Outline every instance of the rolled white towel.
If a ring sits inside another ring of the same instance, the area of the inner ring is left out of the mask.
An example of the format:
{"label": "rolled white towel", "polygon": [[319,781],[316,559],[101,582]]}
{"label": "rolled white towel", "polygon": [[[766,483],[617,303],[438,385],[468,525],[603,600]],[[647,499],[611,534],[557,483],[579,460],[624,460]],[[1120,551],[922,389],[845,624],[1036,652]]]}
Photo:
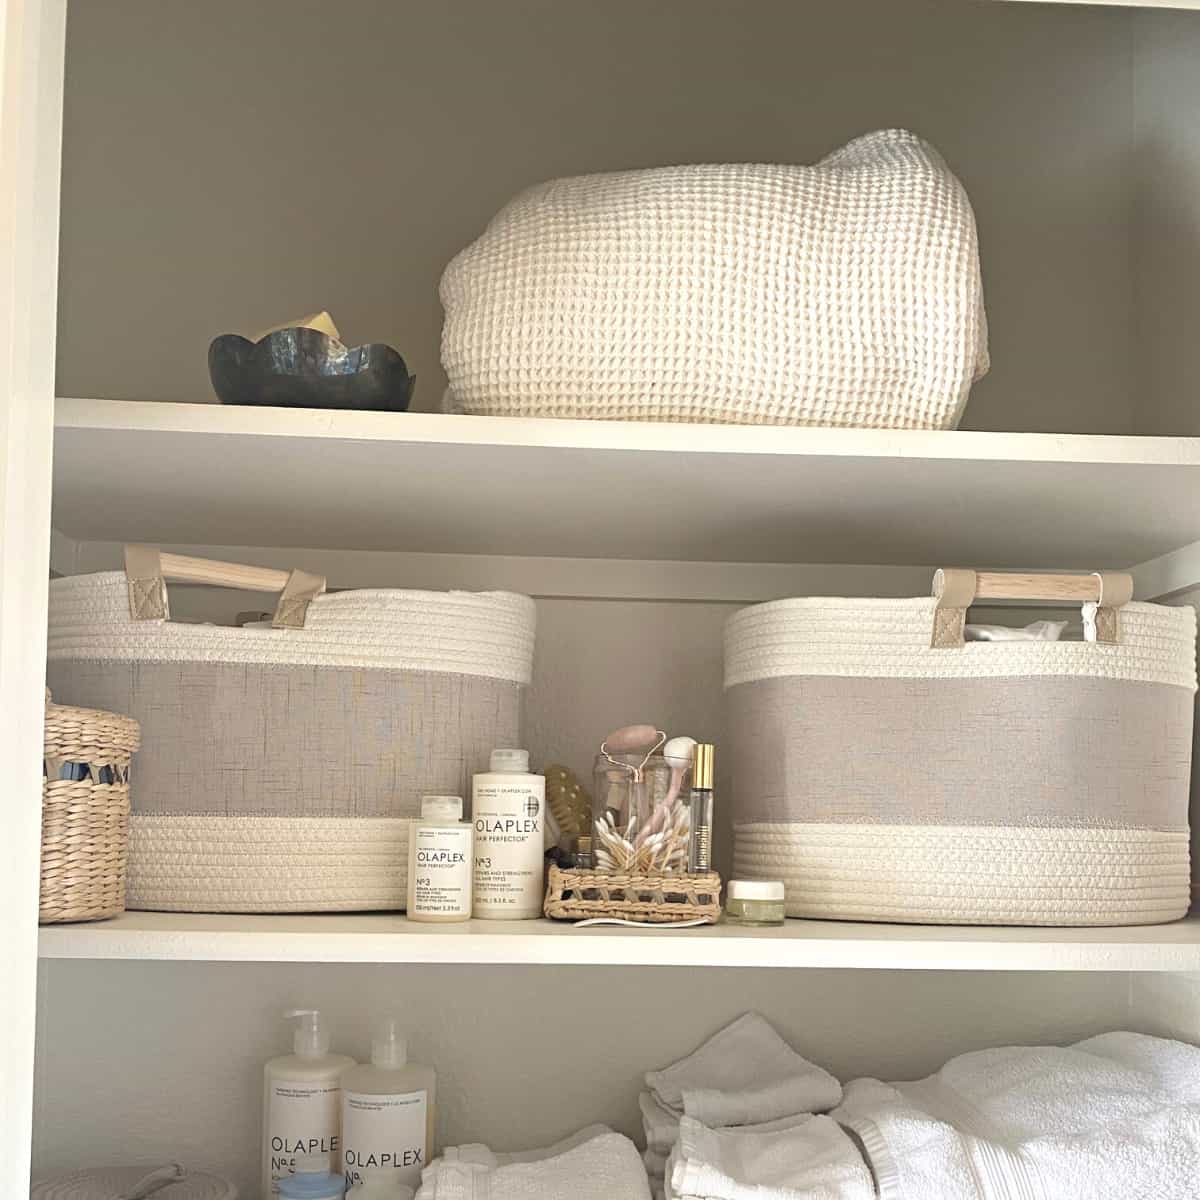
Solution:
{"label": "rolled white towel", "polygon": [[766,1122],[794,1114],[826,1112],[842,1100],[841,1084],[832,1075],[799,1055],[760,1014],[747,1013],[709,1039],[700,1048],[665,1069],[646,1073],[646,1084],[661,1106],[679,1115],[686,1115],[710,1127],[740,1126]]}
{"label": "rolled white towel", "polygon": [[751,1132],[744,1128],[710,1129],[688,1117],[682,1119],[679,1142],[670,1160],[665,1189],[666,1200],[872,1200],[876,1192],[869,1169],[857,1147],[839,1125],[828,1117],[804,1114],[773,1123],[775,1128],[765,1132]]}

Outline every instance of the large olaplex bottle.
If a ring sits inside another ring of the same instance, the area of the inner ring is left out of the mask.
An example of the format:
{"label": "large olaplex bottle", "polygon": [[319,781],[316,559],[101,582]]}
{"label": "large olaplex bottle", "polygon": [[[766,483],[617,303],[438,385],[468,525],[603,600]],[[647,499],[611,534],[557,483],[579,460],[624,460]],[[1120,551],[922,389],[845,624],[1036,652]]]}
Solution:
{"label": "large olaplex bottle", "polygon": [[298,1022],[293,1035],[294,1054],[271,1059],[264,1066],[262,1189],[263,1200],[278,1196],[279,1180],[291,1174],[298,1156],[327,1154],[333,1171],[339,1170],[342,1093],[341,1074],[356,1065],[354,1058],[330,1052],[330,1033],[317,1010],[292,1010],[283,1015]]}
{"label": "large olaplex bottle", "polygon": [[713,744],[699,743],[695,745],[692,788],[690,800],[690,831],[688,865],[688,873],[704,873],[712,870],[714,750]]}
{"label": "large olaplex bottle", "polygon": [[472,816],[475,829],[473,886],[473,916],[488,919],[530,919],[542,916],[544,888],[544,840],[545,777],[529,773],[529,751],[513,749],[496,749],[490,756],[490,771],[473,776]]}

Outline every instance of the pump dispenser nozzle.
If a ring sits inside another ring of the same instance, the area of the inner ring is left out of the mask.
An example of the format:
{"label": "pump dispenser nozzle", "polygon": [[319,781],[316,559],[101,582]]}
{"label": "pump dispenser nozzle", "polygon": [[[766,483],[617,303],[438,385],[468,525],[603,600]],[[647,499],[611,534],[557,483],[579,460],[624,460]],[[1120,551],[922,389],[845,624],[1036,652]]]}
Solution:
{"label": "pump dispenser nozzle", "polygon": [[293,1034],[293,1048],[296,1055],[308,1058],[318,1058],[328,1054],[332,1036],[323,1024],[319,1010],[289,1010],[283,1014],[286,1019],[294,1019],[298,1021]]}
{"label": "pump dispenser nozzle", "polygon": [[374,1067],[389,1069],[401,1069],[407,1064],[407,1040],[401,1033],[398,1020],[393,1016],[380,1021],[373,1032],[371,1063]]}

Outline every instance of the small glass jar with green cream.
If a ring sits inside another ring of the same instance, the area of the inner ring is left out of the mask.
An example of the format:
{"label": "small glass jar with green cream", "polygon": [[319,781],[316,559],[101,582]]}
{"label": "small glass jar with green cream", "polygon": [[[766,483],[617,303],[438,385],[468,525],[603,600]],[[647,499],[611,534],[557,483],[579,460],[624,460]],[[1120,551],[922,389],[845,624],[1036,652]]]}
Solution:
{"label": "small glass jar with green cream", "polygon": [[749,926],[776,926],[785,923],[785,890],[782,881],[758,881],[730,880],[727,885],[725,915],[727,922]]}

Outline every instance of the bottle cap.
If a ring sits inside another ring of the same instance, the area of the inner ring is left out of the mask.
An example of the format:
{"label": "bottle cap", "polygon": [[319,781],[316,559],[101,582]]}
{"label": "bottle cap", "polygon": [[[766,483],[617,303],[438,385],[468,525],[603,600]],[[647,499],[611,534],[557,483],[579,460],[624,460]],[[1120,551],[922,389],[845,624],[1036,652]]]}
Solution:
{"label": "bottle cap", "polygon": [[319,1010],[289,1010],[283,1014],[286,1019],[296,1019],[297,1023],[293,1036],[293,1047],[295,1055],[312,1058],[321,1057],[329,1052],[331,1037],[321,1018]]}
{"label": "bottle cap", "polygon": [[692,787],[696,789],[709,790],[713,789],[714,767],[714,745],[709,743],[697,743],[694,752],[693,779]]}
{"label": "bottle cap", "polygon": [[457,822],[462,821],[463,809],[463,800],[457,796],[430,795],[422,797],[421,801],[420,812],[422,818],[440,821]]}
{"label": "bottle cap", "polygon": [[494,773],[528,773],[530,757],[528,750],[518,749],[495,749],[491,752],[490,761],[490,771]]}
{"label": "bottle cap", "polygon": [[328,1154],[298,1156],[292,1168],[293,1173],[282,1177],[278,1182],[279,1194],[285,1200],[343,1200],[346,1184],[345,1177],[341,1172],[334,1174],[329,1171],[330,1159]]}
{"label": "bottle cap", "polygon": [[371,1061],[373,1066],[388,1069],[401,1069],[407,1064],[407,1043],[405,1037],[401,1034],[398,1020],[392,1016],[380,1022],[373,1033]]}

